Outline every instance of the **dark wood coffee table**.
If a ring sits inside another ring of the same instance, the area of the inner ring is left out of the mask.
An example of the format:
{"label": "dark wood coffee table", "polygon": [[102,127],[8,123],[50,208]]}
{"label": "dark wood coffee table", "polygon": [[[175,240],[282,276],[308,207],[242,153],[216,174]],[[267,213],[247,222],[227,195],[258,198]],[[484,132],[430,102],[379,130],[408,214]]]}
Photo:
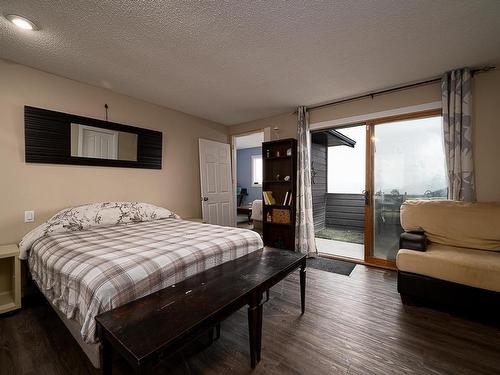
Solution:
{"label": "dark wood coffee table", "polygon": [[154,363],[164,356],[172,354],[188,342],[217,326],[223,320],[243,306],[248,305],[248,314],[251,368],[255,367],[261,357],[262,317],[263,293],[295,270],[300,267],[301,312],[304,313],[305,306],[306,256],[291,251],[266,248],[197,274],[179,283],[100,315],[96,317],[99,339],[102,346],[102,356],[101,365],[103,374],[112,374],[112,356],[115,351],[132,365],[138,374],[149,373]]}

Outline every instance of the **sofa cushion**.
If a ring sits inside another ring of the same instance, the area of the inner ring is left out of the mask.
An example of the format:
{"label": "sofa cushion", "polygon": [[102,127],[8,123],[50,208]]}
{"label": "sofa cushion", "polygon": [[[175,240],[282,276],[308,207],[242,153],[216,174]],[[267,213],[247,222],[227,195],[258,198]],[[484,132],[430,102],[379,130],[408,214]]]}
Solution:
{"label": "sofa cushion", "polygon": [[493,291],[500,292],[500,253],[496,252],[456,247],[437,244],[430,244],[425,252],[403,249],[399,250],[396,259],[397,266],[399,270],[428,276],[443,280],[462,284],[474,287]]}
{"label": "sofa cushion", "polygon": [[427,240],[426,235],[422,232],[405,232],[400,235],[399,248],[403,248],[420,251],[425,251],[427,246]]}
{"label": "sofa cushion", "polygon": [[500,251],[500,203],[473,203],[453,201],[426,201],[408,200],[401,207],[401,225],[405,231],[413,231],[420,230],[425,232],[429,241],[439,244],[486,250]]}

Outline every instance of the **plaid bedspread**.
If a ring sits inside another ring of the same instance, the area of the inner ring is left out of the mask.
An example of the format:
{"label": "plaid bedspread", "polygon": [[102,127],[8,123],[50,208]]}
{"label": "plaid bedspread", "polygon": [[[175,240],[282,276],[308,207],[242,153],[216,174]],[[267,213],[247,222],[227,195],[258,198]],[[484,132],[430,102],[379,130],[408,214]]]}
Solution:
{"label": "plaid bedspread", "polygon": [[47,298],[69,319],[76,319],[82,325],[81,334],[84,340],[89,343],[96,342],[96,332],[95,317],[99,314],[156,291],[179,282],[190,276],[262,248],[263,242],[258,234],[249,230],[196,223],[177,219],[165,219],[153,221],[95,228],[87,230],[52,234],[38,240],[33,244],[29,258],[29,264],[33,278]]}

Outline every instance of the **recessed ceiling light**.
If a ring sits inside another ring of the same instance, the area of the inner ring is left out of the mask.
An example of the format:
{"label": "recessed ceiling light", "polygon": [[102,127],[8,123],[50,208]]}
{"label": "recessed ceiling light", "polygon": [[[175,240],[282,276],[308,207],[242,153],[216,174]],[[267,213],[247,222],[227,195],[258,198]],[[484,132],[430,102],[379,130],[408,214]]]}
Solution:
{"label": "recessed ceiling light", "polygon": [[17,15],[10,14],[5,16],[9,21],[19,28],[26,30],[38,30],[38,27],[31,21],[24,17]]}

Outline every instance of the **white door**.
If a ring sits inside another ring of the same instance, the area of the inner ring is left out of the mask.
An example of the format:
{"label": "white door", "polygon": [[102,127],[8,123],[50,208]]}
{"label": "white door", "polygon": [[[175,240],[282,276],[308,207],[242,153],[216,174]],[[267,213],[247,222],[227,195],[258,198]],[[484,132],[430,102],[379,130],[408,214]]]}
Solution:
{"label": "white door", "polygon": [[234,204],[233,200],[231,170],[230,144],[222,143],[203,139],[199,139],[200,166],[201,192],[203,222],[207,223],[226,226],[235,226],[235,221]]}
{"label": "white door", "polygon": [[110,130],[84,126],[85,125],[79,125],[79,131],[78,156],[91,158],[112,159],[117,160],[117,143],[118,141],[117,132]]}

